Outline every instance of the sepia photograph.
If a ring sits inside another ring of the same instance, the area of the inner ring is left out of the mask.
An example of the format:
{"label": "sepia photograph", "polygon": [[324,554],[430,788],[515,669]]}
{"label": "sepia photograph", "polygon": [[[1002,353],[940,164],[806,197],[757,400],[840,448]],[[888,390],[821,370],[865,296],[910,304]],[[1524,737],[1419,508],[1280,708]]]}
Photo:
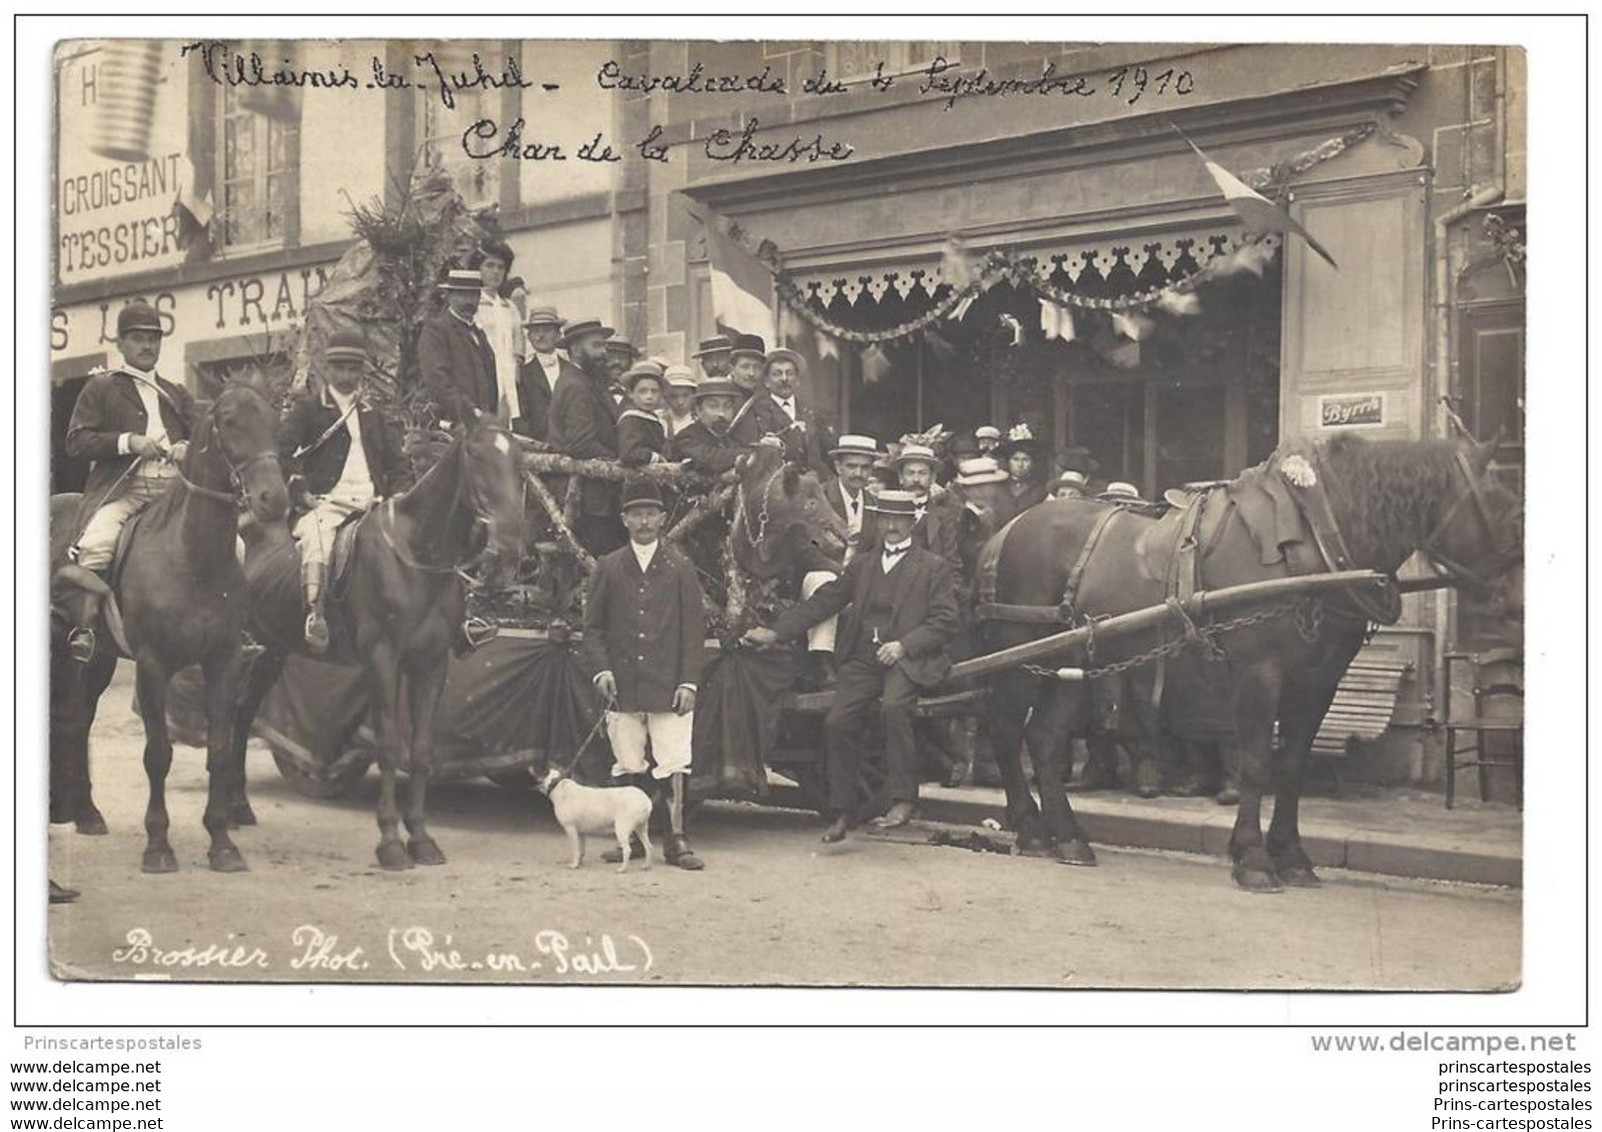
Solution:
{"label": "sepia photograph", "polygon": [[1524,745],[1528,54],[1516,43],[764,39],[730,38],[64,38],[52,43],[50,211],[18,222],[50,230],[49,411],[16,427],[48,436],[48,484],[18,483],[49,516],[49,640],[18,637],[18,669],[48,667],[48,719],[16,756],[48,766],[47,870],[18,873],[18,902],[47,900],[48,978],[67,984],[123,982],[1224,991],[1517,992],[1526,981]]}

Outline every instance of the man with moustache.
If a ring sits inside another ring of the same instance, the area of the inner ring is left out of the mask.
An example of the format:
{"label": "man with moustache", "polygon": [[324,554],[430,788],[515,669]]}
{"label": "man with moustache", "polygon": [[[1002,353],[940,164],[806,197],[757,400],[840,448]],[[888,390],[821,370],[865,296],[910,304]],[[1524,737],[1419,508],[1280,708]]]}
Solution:
{"label": "man with moustache", "polygon": [[494,414],[500,401],[496,359],[487,337],[475,321],[482,291],[482,275],[476,270],[453,268],[438,286],[444,292],[447,309],[426,319],[418,335],[417,354],[422,382],[443,421],[469,425],[479,414]]}
{"label": "man with moustache", "polygon": [[741,334],[734,337],[729,354],[730,369],[728,375],[742,391],[745,397],[750,398],[760,389],[767,356],[764,339],[756,335]]}
{"label": "man with moustache", "polygon": [[805,360],[794,351],[780,348],[766,354],[763,376],[764,388],[756,393],[746,405],[731,430],[735,441],[748,444],[770,435],[779,438],[787,461],[814,472],[823,480],[830,476],[830,468],[824,454],[832,446],[833,430],[818,410],[803,393],[801,387],[805,373]]}
{"label": "man with moustache", "polygon": [[[877,441],[872,437],[848,434],[840,438],[839,445],[831,450],[838,476],[825,482],[823,490],[827,502],[846,523],[848,534],[843,564],[848,564],[859,550],[873,541],[869,515],[872,498],[867,488],[873,479],[873,465],[878,453]],[[807,629],[808,659],[813,669],[811,677],[819,688],[833,687],[837,677],[833,666],[838,617],[831,617]],[[800,593],[804,601],[839,575],[836,571],[816,570],[803,574]]]}
{"label": "man with moustache", "polygon": [[924,444],[903,444],[894,461],[900,488],[910,493],[914,499],[915,522],[911,537],[916,544],[940,556],[955,570],[960,570],[960,555],[956,521],[947,495],[933,496],[935,470],[939,462],[935,452]]}
{"label": "man with moustache", "polygon": [[717,335],[700,341],[698,349],[691,357],[701,366],[703,378],[722,378],[729,376],[730,366],[730,356],[733,346],[732,340],[727,335]]}
{"label": "man with moustache", "polygon": [[520,435],[542,441],[548,439],[548,417],[550,402],[556,385],[564,370],[578,371],[562,354],[557,347],[564,324],[554,307],[535,307],[523,325],[529,345],[529,354],[520,371],[519,390],[520,415],[512,419],[512,429]]}
{"label": "man with moustache", "polygon": [[739,459],[750,448],[735,442],[730,434],[730,428],[742,400],[743,392],[739,386],[727,379],[710,379],[700,383],[694,394],[696,420],[675,435],[673,442],[675,456],[689,460],[693,469],[705,476],[716,478],[734,469]]}

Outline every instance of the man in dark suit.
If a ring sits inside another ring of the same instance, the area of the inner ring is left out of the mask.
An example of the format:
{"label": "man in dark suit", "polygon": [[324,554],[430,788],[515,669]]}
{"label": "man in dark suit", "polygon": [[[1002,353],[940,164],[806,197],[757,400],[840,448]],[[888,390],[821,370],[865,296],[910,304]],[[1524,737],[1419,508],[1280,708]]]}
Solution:
{"label": "man in dark suit", "polygon": [[857,554],[841,576],[778,618],[772,627],[747,630],[744,641],[761,646],[801,636],[807,628],[843,611],[836,650],[838,678],[834,703],[825,721],[832,821],[822,840],[831,843],[842,840],[857,818],[863,725],[877,700],[885,726],[887,763],[892,806],[875,824],[885,829],[904,825],[912,818],[918,796],[917,754],[913,734],[913,714],[919,689],[939,685],[952,666],[947,646],[957,629],[959,617],[953,571],[943,559],[912,544],[915,509],[911,493],[886,489],[873,502],[881,544],[872,551]]}
{"label": "man in dark suit", "polygon": [[520,370],[519,385],[520,416],[514,419],[511,426],[515,433],[540,441],[547,441],[549,407],[556,384],[564,370],[578,370],[559,350],[557,346],[564,324],[555,308],[538,306],[531,311],[524,325],[531,352]]}
{"label": "man in dark suit", "polygon": [[481,274],[475,270],[451,269],[439,286],[446,298],[447,309],[425,320],[418,337],[417,352],[421,379],[444,422],[470,423],[479,413],[495,413],[499,399],[495,358],[488,339],[475,320],[482,288]]}
{"label": "man in dark suit", "polygon": [[[616,427],[617,410],[609,391],[610,377],[606,343],[615,331],[593,318],[569,323],[559,342],[568,351],[571,367],[563,369],[552,395],[548,413],[548,441],[558,452],[577,459],[618,459]],[[626,536],[618,517],[616,483],[586,477],[581,484],[579,512],[573,533],[591,554],[604,554],[623,546]]]}
{"label": "man in dark suit", "polygon": [[308,613],[304,633],[311,652],[322,654],[330,642],[323,610],[323,593],[327,578],[327,556],[337,529],[352,515],[411,486],[412,474],[399,427],[361,400],[361,388],[370,360],[361,331],[341,330],[329,335],[321,375],[324,387],[320,393],[306,392],[289,407],[280,430],[280,448],[293,499],[307,506],[292,527],[301,558],[303,595]]}
{"label": "man in dark suit", "polygon": [[911,492],[915,500],[916,521],[912,534],[914,543],[939,555],[955,570],[960,570],[961,564],[956,514],[947,492],[936,494],[935,473],[939,460],[933,450],[925,445],[909,443],[902,446],[894,461],[901,489]]}
{"label": "man in dark suit", "polygon": [[79,534],[73,554],[79,565],[103,575],[110,567],[117,539],[126,522],[169,488],[186,453],[194,422],[194,404],[187,390],[155,373],[164,333],[159,314],[146,302],[135,300],[119,311],[117,344],[123,360],[117,369],[92,375],[77,399],[64,443],[69,456],[93,461],[77,518]]}
{"label": "man in dark suit", "polygon": [[685,785],[691,770],[693,722],[697,685],[703,664],[705,632],[702,592],[688,558],[659,542],[666,515],[661,495],[651,482],[637,479],[626,486],[621,513],[629,534],[629,544],[600,558],[591,574],[585,602],[583,657],[607,710],[606,725],[614,759],[612,778],[637,785],[655,797],[653,784],[668,780],[668,831],[664,855],[669,864],[696,871],[704,865],[689,847],[684,824]]}
{"label": "man in dark suit", "polygon": [[730,425],[738,410],[743,395],[739,386],[726,379],[707,379],[699,384],[693,398],[697,419],[674,435],[673,451],[676,458],[690,460],[692,468],[703,475],[715,478],[735,468],[739,458],[750,448],[735,442],[730,434]]}
{"label": "man in dark suit", "polygon": [[763,379],[764,385],[744,406],[730,431],[737,442],[750,444],[767,435],[777,436],[781,442],[786,460],[816,473],[821,480],[828,478],[831,470],[825,454],[833,445],[834,431],[822,414],[801,389],[805,372],[805,362],[801,355],[787,349],[775,349],[767,353]]}

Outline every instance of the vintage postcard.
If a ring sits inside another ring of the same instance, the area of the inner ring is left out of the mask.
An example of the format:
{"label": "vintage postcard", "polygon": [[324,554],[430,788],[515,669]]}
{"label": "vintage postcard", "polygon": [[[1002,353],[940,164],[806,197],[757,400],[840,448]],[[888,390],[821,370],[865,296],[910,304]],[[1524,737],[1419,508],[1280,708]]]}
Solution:
{"label": "vintage postcard", "polygon": [[1522,983],[1526,62],[1519,46],[798,40],[221,40],[69,39],[55,44],[50,360],[50,828],[48,917],[50,970],[59,980],[1506,991]]}

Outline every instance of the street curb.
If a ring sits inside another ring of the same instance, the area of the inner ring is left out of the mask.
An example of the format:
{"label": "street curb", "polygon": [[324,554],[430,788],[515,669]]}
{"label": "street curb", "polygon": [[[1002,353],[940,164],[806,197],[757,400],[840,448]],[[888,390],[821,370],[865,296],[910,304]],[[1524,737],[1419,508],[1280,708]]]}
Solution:
{"label": "street curb", "polygon": [[[1341,823],[1305,819],[1302,824],[1303,845],[1316,866],[1388,875],[1519,888],[1522,884],[1522,858],[1518,847],[1486,843],[1468,844],[1450,836],[1367,830]],[[1226,859],[1235,810],[1231,806],[1204,812],[1193,808],[1163,810],[1160,803],[1134,804],[1116,796],[1085,796],[1074,797],[1074,811],[1092,844],[1178,851]],[[1001,822],[1004,813],[998,790],[925,788],[917,813],[925,821],[978,827],[986,818]],[[811,809],[800,789],[775,783],[770,786],[770,804]]]}

